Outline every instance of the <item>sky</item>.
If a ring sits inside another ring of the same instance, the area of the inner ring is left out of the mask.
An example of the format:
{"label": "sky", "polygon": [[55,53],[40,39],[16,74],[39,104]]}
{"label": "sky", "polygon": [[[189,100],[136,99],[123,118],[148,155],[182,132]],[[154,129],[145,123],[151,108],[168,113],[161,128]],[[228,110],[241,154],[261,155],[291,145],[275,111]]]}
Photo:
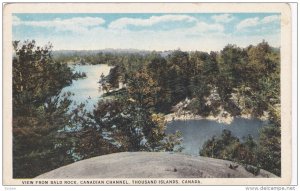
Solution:
{"label": "sky", "polygon": [[12,16],[12,30],[13,40],[34,40],[41,46],[50,42],[53,46],[53,50],[98,50],[111,48],[116,49],[130,49],[153,50],[159,51],[180,49],[186,51],[220,51],[228,44],[234,44],[241,47],[245,47],[251,44],[256,45],[264,40],[274,47],[280,47],[280,14],[276,13],[173,13],[164,14],[138,13],[110,13],[104,14],[80,13],[76,14],[64,13],[57,13],[53,14],[45,13],[19,13]]}

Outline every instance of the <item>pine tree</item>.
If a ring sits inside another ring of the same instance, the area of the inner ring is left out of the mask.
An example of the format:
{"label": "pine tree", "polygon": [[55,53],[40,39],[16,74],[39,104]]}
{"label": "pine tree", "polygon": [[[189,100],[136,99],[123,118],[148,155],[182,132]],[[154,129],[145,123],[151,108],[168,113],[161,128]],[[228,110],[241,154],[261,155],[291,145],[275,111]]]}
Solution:
{"label": "pine tree", "polygon": [[70,84],[72,80],[72,72],[67,66],[62,64],[53,62],[50,52],[51,50],[51,45],[43,47],[36,46],[34,41],[27,41],[22,44],[16,41],[13,44],[14,48],[13,67],[13,178],[28,178],[33,177],[45,172],[66,164],[72,162],[71,150],[72,146],[72,141],[66,139],[66,132],[58,132],[70,124],[70,114],[67,113],[70,102],[67,95],[64,97],[59,97],[60,90],[65,86]]}

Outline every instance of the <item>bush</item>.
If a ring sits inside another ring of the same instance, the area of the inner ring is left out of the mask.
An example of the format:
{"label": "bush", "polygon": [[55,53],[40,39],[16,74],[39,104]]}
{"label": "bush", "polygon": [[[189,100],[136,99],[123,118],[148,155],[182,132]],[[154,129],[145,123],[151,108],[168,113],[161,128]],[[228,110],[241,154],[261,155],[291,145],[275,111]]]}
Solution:
{"label": "bush", "polygon": [[236,137],[232,135],[229,130],[223,130],[221,137],[213,137],[205,143],[200,151],[200,156],[202,156],[228,160],[240,163],[244,165],[250,169],[261,169],[267,170],[279,176],[281,175],[281,158],[280,135],[280,128],[270,125],[263,128],[260,133],[260,137],[257,143],[250,135],[242,142]]}

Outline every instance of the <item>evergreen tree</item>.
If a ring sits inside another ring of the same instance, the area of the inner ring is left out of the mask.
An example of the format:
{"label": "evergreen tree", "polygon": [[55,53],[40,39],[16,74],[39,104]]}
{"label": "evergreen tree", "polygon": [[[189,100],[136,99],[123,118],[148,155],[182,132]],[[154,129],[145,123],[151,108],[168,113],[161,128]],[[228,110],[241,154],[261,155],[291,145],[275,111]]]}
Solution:
{"label": "evergreen tree", "polygon": [[14,48],[13,67],[13,178],[30,178],[58,167],[72,162],[72,141],[67,139],[67,132],[58,132],[70,125],[70,114],[67,113],[70,102],[67,94],[63,97],[58,96],[62,88],[72,82],[72,72],[67,66],[62,64],[53,62],[50,53],[51,49],[51,45],[43,47],[36,46],[34,41],[27,41],[22,44],[16,41],[13,44]]}

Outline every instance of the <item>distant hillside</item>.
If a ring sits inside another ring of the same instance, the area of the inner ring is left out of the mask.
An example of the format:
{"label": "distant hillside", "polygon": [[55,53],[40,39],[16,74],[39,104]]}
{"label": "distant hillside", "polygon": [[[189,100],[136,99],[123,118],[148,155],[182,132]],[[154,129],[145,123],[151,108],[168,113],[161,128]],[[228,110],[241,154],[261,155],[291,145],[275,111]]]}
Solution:
{"label": "distant hillside", "polygon": [[[52,54],[54,57],[60,55],[64,55],[68,56],[73,55],[82,56],[95,55],[99,53],[109,53],[122,55],[123,54],[136,54],[145,55],[149,54],[154,51],[143,50],[135,49],[103,49],[101,50],[56,50],[52,51]],[[162,55],[163,56],[165,56],[174,51],[171,50],[167,50],[169,51],[155,51],[158,53]]]}

